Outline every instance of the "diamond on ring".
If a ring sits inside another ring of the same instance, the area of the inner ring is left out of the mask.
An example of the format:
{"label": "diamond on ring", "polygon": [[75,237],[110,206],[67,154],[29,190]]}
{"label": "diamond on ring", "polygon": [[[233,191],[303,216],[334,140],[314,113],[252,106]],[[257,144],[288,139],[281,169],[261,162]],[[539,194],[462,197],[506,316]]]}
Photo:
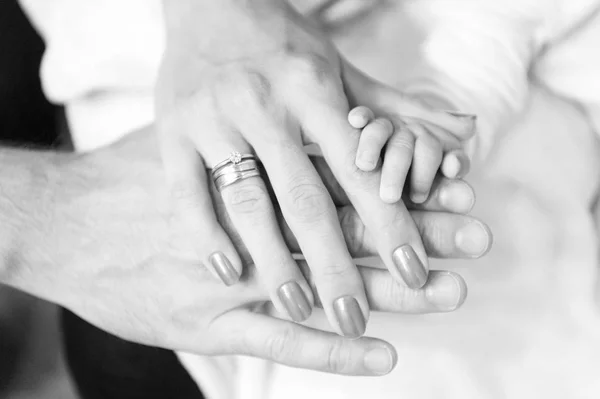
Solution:
{"label": "diamond on ring", "polygon": [[242,160],[242,154],[239,152],[235,151],[230,154],[229,159],[230,162],[236,165],[240,163]]}
{"label": "diamond on ring", "polygon": [[211,174],[214,183],[218,191],[227,186],[235,183],[240,180],[246,179],[252,177],[260,176],[260,170],[258,165],[256,156],[252,154],[243,154],[237,151],[232,151],[227,158],[213,167]]}

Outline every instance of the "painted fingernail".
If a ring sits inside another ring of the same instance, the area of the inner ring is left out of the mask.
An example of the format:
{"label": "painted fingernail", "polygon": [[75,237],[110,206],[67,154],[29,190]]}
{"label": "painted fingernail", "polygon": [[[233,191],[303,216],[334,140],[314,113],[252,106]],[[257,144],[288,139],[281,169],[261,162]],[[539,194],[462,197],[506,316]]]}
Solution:
{"label": "painted fingernail", "polygon": [[234,284],[239,280],[239,276],[236,270],[228,259],[223,253],[219,252],[215,252],[208,258],[211,264],[218,275],[225,285],[230,286]]}
{"label": "painted fingernail", "polygon": [[414,250],[410,245],[406,245],[399,247],[393,252],[392,257],[394,264],[403,280],[409,288],[418,289],[424,286],[427,281],[427,272],[424,267],[423,263],[419,259]]}
{"label": "painted fingernail", "polygon": [[467,292],[467,288],[463,279],[452,273],[446,272],[437,272],[431,275],[425,291],[428,302],[438,310],[444,312],[452,311],[458,308],[465,300]]}
{"label": "painted fingernail", "polygon": [[458,249],[467,255],[474,257],[479,257],[485,254],[489,250],[491,237],[486,227],[480,222],[475,221],[468,224],[457,231],[455,238],[455,243]]}
{"label": "painted fingernail", "polygon": [[356,299],[350,296],[344,296],[335,300],[333,304],[334,311],[341,331],[344,336],[350,338],[358,338],[362,336],[366,329],[366,323],[360,307]]}
{"label": "painted fingernail", "polygon": [[306,320],[311,314],[312,308],[304,292],[301,288],[298,283],[293,280],[282,285],[278,290],[278,296],[281,302],[282,303],[291,319],[296,322],[301,322]]}
{"label": "painted fingernail", "polygon": [[441,206],[449,211],[460,213],[468,213],[473,207],[475,203],[475,196],[471,187],[466,183],[459,181],[455,181],[441,188],[439,194],[438,198]]}
{"label": "painted fingernail", "polygon": [[389,373],[393,368],[395,364],[395,356],[388,348],[384,347],[379,347],[371,350],[365,355],[364,362],[365,368],[371,372],[376,375],[384,375]]}

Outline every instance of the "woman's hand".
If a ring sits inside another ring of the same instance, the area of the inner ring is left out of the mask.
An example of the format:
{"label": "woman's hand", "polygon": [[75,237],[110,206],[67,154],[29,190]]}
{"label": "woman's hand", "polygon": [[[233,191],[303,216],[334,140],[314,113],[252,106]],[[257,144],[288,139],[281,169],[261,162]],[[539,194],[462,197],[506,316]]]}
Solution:
{"label": "woman's hand", "polygon": [[[58,303],[103,329],[126,339],[150,345],[202,354],[247,354],[294,366],[344,374],[379,375],[390,370],[396,358],[393,348],[386,342],[370,338],[352,340],[272,317],[262,312],[262,304],[269,302],[269,293],[261,284],[249,257],[218,195],[213,191],[218,219],[239,250],[248,272],[239,284],[228,288],[212,279],[187,249],[194,244],[178,221],[169,222],[169,206],[163,183],[164,175],[153,134],[140,132],[94,154],[65,157],[53,164],[49,174],[52,185],[52,225],[36,224],[22,241],[24,246],[13,253],[14,258],[36,260],[4,282]],[[485,226],[474,218],[445,212],[468,211],[473,201],[473,192],[465,182],[441,179],[436,185],[430,200],[420,208],[433,211],[413,211],[412,215],[422,235],[428,254],[432,256],[466,258],[477,254],[459,236],[489,246],[490,237]],[[370,307],[375,310],[412,313],[442,312],[454,310],[465,300],[466,292],[463,280],[456,273],[432,272],[426,286],[418,291],[397,284],[387,271],[367,268],[359,268]],[[356,213],[343,196],[321,159],[315,163],[337,204],[336,220],[340,224],[351,255],[361,257],[375,254],[375,243]],[[286,242],[292,251],[300,250],[291,231],[284,229]],[[46,215],[47,207],[31,210],[35,215]]]}
{"label": "woman's hand", "polygon": [[[241,273],[242,263],[226,232],[217,223],[207,190],[208,180],[199,170],[213,167],[234,152],[255,153],[263,163],[286,222],[296,237],[309,265],[328,319],[337,332],[346,336],[360,336],[364,331],[369,309],[361,277],[346,247],[333,202],[322,181],[303,150],[303,145],[314,143],[319,145],[336,178],[340,182],[377,245],[379,255],[395,277],[401,280],[400,267],[413,273],[419,287],[426,281],[427,256],[416,226],[403,204],[383,204],[378,195],[380,173],[363,173],[354,164],[359,132],[347,124],[348,102],[346,98],[341,62],[336,50],[328,39],[284,2],[278,0],[218,1],[165,0],[168,36],[167,45],[156,93],[161,146],[169,184],[182,220],[197,243],[197,256],[202,262],[226,273],[220,273],[231,284]],[[221,193],[228,213],[248,250],[277,310],[300,322],[309,316],[314,295],[283,241],[265,181],[253,176],[224,188]],[[413,103],[411,116],[426,118],[433,115],[442,129],[463,130],[473,127],[448,114],[433,112]]]}

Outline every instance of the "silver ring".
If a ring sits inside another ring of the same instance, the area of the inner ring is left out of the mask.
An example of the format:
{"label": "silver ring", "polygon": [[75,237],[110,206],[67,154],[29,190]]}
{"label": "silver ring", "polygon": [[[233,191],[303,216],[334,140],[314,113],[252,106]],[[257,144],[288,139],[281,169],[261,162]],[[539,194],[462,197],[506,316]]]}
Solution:
{"label": "silver ring", "polygon": [[224,188],[241,180],[252,177],[260,176],[260,171],[258,165],[257,158],[251,154],[242,154],[238,152],[232,152],[227,159],[217,164],[212,170],[212,179],[219,193]]}

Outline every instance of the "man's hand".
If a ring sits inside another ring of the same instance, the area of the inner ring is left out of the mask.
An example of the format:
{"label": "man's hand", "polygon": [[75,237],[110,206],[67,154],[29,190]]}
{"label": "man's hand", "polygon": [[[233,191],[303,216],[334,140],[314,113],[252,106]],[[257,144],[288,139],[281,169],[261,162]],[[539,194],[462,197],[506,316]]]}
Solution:
{"label": "man's hand", "polygon": [[[103,329],[132,341],[200,354],[248,354],[295,366],[345,374],[378,375],[390,371],[396,359],[394,350],[388,343],[372,338],[351,340],[272,317],[264,313],[262,304],[268,303],[268,293],[259,283],[246,251],[226,218],[223,205],[216,201],[219,217],[241,253],[248,271],[240,284],[228,288],[219,283],[202,265],[194,261],[193,243],[177,221],[170,222],[167,195],[163,189],[162,168],[154,135],[149,131],[136,133],[109,148],[85,156],[57,154],[46,166],[46,178],[32,180],[43,186],[44,197],[38,198],[26,211],[37,219],[30,219],[18,241],[22,245],[2,254],[2,259],[12,259],[11,272],[2,274],[3,282],[58,303]],[[370,306],[377,310],[413,313],[448,311],[455,309],[464,301],[466,290],[460,275],[434,271],[424,289],[414,291],[399,285],[383,270],[360,268]],[[479,233],[470,233],[490,239],[485,226],[471,217],[439,212],[416,211],[413,216],[422,233],[429,253],[446,257],[468,257],[458,245],[457,236],[464,227],[479,226]],[[357,256],[373,255],[374,245],[353,209],[342,205],[345,199],[333,194],[340,202],[338,214],[350,251]],[[445,190],[469,190],[465,183],[443,181],[437,186],[438,194],[426,207],[437,210],[448,209],[443,200]],[[292,251],[300,250],[288,229],[286,237]],[[26,159],[23,154],[14,161]]]}

